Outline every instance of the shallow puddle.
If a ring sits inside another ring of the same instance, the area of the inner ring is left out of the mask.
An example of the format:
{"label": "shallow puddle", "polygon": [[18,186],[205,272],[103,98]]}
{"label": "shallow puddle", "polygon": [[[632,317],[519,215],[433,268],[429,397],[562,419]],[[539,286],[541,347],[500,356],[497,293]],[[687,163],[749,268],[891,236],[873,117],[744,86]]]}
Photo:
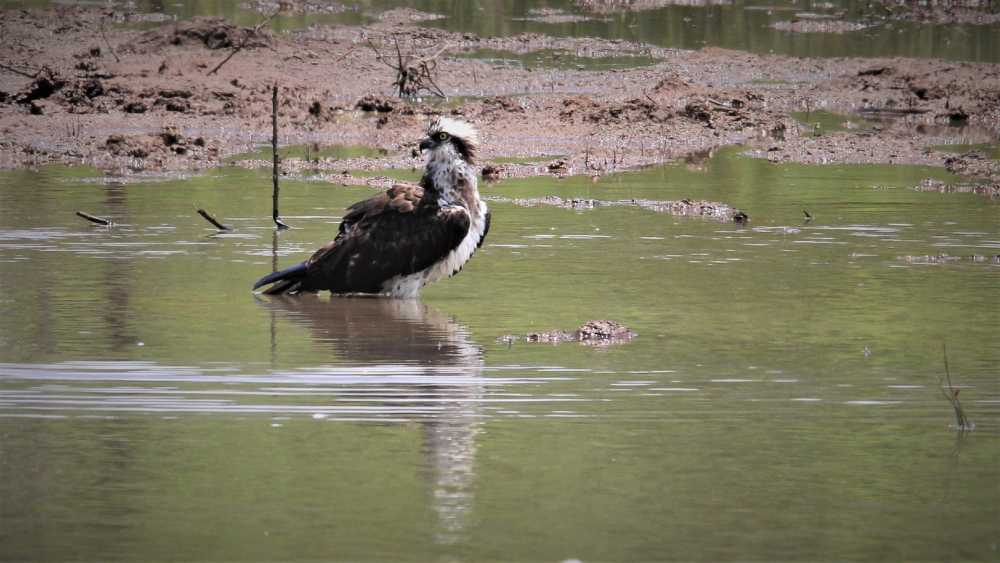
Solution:
{"label": "shallow puddle", "polygon": [[523,53],[490,49],[482,49],[456,55],[462,57],[481,59],[497,66],[515,66],[529,69],[544,68],[583,70],[591,70],[595,71],[626,68],[632,68],[656,64],[657,60],[647,56],[607,56],[601,57],[581,56],[567,51],[548,49]]}
{"label": "shallow puddle", "polygon": [[815,110],[806,112],[792,112],[791,116],[802,124],[808,131],[817,136],[842,131],[871,129],[874,125],[871,121],[856,117],[839,114],[823,110]]}
{"label": "shallow puddle", "polygon": [[[293,230],[277,233],[270,226],[270,173],[230,167],[187,180],[123,186],[87,182],[85,168],[0,173],[0,544],[13,559],[202,559],[211,552],[233,559],[589,560],[712,559],[994,558],[1000,421],[1000,319],[996,306],[1000,283],[1000,204],[975,195],[924,193],[911,189],[924,178],[949,179],[941,170],[914,167],[774,165],[727,149],[697,166],[680,164],[602,178],[531,178],[482,187],[485,194],[514,198],[554,195],[603,199],[704,199],[722,201],[750,213],[745,226],[619,207],[578,210],[493,204],[493,225],[486,244],[461,274],[428,289],[422,301],[260,297],[248,290],[258,276],[302,259],[335,234],[343,208],[375,191],[309,182],[284,182],[280,209]],[[639,334],[631,343],[608,347],[498,342],[500,335],[573,328],[601,317],[620,321]],[[958,436],[951,408],[938,391],[946,342],[951,372],[976,432]],[[236,230],[221,234],[194,213],[203,207]],[[77,209],[114,220],[113,228],[94,226],[73,215]],[[960,260],[913,260],[943,254]]]}

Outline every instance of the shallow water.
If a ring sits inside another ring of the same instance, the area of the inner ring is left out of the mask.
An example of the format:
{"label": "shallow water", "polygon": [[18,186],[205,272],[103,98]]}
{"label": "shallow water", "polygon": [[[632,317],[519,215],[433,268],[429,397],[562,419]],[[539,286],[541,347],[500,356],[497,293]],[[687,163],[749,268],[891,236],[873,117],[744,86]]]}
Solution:
{"label": "shallow water", "polygon": [[[596,37],[637,41],[668,48],[695,49],[714,47],[805,57],[869,57],[896,56],[992,62],[1000,62],[1000,26],[934,25],[900,21],[882,22],[863,30],[847,33],[794,33],[770,28],[773,23],[817,15],[821,18],[839,16],[849,21],[871,21],[885,13],[865,3],[848,0],[825,2],[756,1],[752,0],[710,1],[701,6],[681,0],[674,5],[651,10],[588,15],[593,19],[568,23],[546,23],[527,19],[538,4],[503,2],[471,4],[464,0],[420,0],[409,5],[425,11],[446,15],[446,19],[428,21],[425,25],[478,34],[482,36],[510,36],[526,33],[571,37]],[[569,13],[581,13],[572,0],[552,0],[543,5]]]}
{"label": "shallow water", "polygon": [[[897,166],[777,166],[724,150],[708,160],[604,178],[526,179],[484,188],[491,195],[722,200],[751,214],[748,227],[619,207],[580,211],[493,203],[494,223],[487,244],[460,275],[428,289],[422,302],[326,298],[270,299],[250,294],[253,279],[305,256],[334,233],[343,207],[374,192],[310,182],[283,183],[282,215],[295,229],[276,234],[270,226],[269,174],[228,168],[188,180],[122,186],[100,183],[84,168],[0,173],[0,528],[0,559],[182,560],[431,559],[491,560],[806,559],[991,559],[997,557],[1000,460],[1000,317],[997,313],[1000,243],[1000,204],[977,196],[912,191],[922,178],[948,179],[938,170]],[[617,347],[502,343],[500,335],[573,328],[594,317],[616,319],[637,331],[637,340]],[[951,372],[976,431],[960,435],[939,387],[946,342]],[[220,235],[193,212],[203,207],[237,230]],[[73,215],[78,209],[115,220],[111,229],[91,225]]]}

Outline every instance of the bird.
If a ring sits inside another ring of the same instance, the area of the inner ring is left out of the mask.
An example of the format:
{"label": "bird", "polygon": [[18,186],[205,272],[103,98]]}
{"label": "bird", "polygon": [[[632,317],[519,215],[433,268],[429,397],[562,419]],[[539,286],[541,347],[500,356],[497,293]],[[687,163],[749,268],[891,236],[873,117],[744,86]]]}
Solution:
{"label": "bird", "polygon": [[327,290],[334,294],[372,294],[398,298],[417,298],[422,287],[458,273],[483,243],[490,228],[491,214],[478,191],[478,181],[473,165],[479,141],[475,128],[466,122],[441,116],[431,121],[419,146],[420,152],[428,151],[428,159],[419,184],[397,184],[381,194],[354,204],[347,209],[334,240],[320,248],[305,261],[261,278],[253,286],[253,290],[270,285],[263,293],[269,295],[309,293]]}

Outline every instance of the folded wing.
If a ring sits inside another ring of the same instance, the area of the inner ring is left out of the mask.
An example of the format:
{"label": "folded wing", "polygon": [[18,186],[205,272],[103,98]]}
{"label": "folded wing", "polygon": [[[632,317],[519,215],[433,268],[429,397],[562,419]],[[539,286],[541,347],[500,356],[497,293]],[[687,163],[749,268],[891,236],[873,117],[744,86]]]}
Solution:
{"label": "folded wing", "polygon": [[443,259],[462,242],[470,227],[470,216],[467,210],[458,206],[441,208],[418,186],[398,185],[384,193],[353,205],[343,219],[336,239],[316,252],[305,263],[306,273],[295,290],[300,291],[319,291],[376,293],[383,292],[383,283],[397,276],[409,275],[423,270]]}

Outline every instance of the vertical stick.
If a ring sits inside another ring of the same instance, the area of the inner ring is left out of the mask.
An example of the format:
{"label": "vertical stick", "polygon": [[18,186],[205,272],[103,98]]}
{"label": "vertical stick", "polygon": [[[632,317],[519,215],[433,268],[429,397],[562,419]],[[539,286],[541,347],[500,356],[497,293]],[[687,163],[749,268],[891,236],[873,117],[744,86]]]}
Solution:
{"label": "vertical stick", "polygon": [[278,87],[276,82],[272,89],[272,151],[273,155],[272,178],[273,189],[272,196],[272,218],[278,229],[289,229],[288,225],[284,224],[279,217],[279,166],[278,143]]}

